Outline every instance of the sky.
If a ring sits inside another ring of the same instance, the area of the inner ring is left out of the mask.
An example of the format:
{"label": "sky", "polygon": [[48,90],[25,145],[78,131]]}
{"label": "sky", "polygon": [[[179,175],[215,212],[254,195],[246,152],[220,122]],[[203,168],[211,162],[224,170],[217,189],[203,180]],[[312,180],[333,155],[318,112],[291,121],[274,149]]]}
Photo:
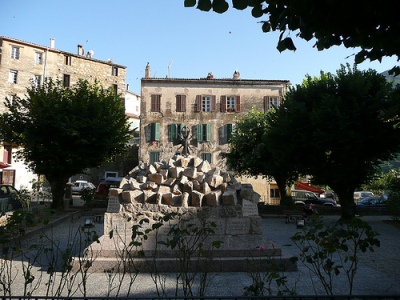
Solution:
{"label": "sky", "polygon": [[[321,71],[335,73],[343,63],[353,65],[355,50],[337,46],[328,50],[320,51],[313,47],[314,41],[307,42],[297,38],[292,34],[297,50],[280,52],[276,49],[279,33],[262,33],[260,21],[264,18],[253,18],[249,9],[242,11],[231,8],[225,13],[203,12],[195,8],[184,8],[184,0],[39,0],[35,1],[23,0],[0,0],[0,36],[6,36],[45,46],[50,46],[50,38],[55,39],[55,48],[77,54],[77,45],[81,44],[86,52],[90,50],[94,51],[93,58],[106,61],[111,58],[116,63],[127,67],[127,82],[130,91],[140,94],[140,80],[144,75],[145,65],[149,62],[153,77],[163,78],[169,75],[172,78],[205,78],[210,71],[217,78],[232,78],[234,71],[239,71],[242,79],[289,80],[293,85],[300,84],[306,75],[318,76]],[[393,67],[396,63],[395,58],[386,58],[380,62],[364,62],[357,67],[361,70],[374,69],[380,73]]]}

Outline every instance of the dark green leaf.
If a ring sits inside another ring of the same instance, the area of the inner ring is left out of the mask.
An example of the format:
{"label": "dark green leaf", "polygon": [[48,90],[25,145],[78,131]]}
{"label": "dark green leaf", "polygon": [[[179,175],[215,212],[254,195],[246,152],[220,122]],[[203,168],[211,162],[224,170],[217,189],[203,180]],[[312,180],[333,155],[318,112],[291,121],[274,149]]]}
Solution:
{"label": "dark green leaf", "polygon": [[198,0],[198,4],[197,9],[201,10],[202,11],[210,11],[212,7],[212,5],[211,0]]}
{"label": "dark green leaf", "polygon": [[229,4],[224,0],[214,0],[212,4],[213,10],[218,13],[223,13],[227,11],[229,7]]}
{"label": "dark green leaf", "polygon": [[196,4],[196,0],[184,0],[184,7],[194,7]]}
{"label": "dark green leaf", "polygon": [[247,2],[247,0],[232,0],[232,4],[235,9],[242,10],[246,9],[248,7]]}

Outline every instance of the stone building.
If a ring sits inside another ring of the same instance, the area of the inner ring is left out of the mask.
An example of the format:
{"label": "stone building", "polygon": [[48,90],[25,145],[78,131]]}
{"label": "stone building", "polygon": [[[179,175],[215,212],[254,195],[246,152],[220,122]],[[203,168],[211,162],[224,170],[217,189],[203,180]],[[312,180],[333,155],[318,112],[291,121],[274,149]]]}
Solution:
{"label": "stone building", "polygon": [[[126,88],[126,67],[121,65],[116,64],[110,59],[106,61],[99,60],[94,58],[94,54],[93,50],[85,51],[82,45],[78,45],[76,53],[72,53],[56,49],[54,39],[50,39],[50,46],[44,46],[12,38],[0,36],[0,113],[4,113],[5,109],[3,102],[7,96],[10,100],[15,95],[23,97],[26,92],[26,88],[32,85],[41,84],[44,78],[50,78],[62,80],[66,86],[72,86],[81,78],[93,81],[96,79],[105,87],[111,87],[118,93],[124,96]],[[0,162],[2,162],[0,170],[0,181],[11,184],[18,188],[26,187],[35,175],[27,171],[23,162],[17,162],[13,160],[13,146],[5,142],[0,144]]]}
{"label": "stone building", "polygon": [[[273,80],[241,79],[238,71],[234,72],[232,78],[215,78],[211,72],[204,78],[195,79],[181,78],[152,78],[149,63],[146,67],[145,76],[141,81],[141,115],[140,138],[139,161],[151,163],[158,161],[166,161],[175,154],[181,154],[184,149],[182,139],[186,134],[189,140],[188,145],[189,154],[208,161],[211,165],[224,168],[225,164],[219,154],[229,150],[229,141],[236,119],[244,117],[250,109],[254,107],[258,110],[266,111],[273,107],[279,105],[290,84],[289,80]],[[264,198],[269,197],[270,193],[261,193]],[[274,200],[279,201],[279,194],[277,198]]]}

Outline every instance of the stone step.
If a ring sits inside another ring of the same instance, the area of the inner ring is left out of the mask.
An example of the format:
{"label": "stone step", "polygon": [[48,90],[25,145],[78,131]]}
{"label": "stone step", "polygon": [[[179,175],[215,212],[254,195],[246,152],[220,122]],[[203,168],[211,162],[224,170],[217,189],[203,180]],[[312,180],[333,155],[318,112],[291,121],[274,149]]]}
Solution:
{"label": "stone step", "polygon": [[[96,257],[90,264],[89,272],[100,273],[105,273],[110,270],[113,272],[120,272],[161,273],[180,272],[184,271],[191,272],[269,272],[275,271],[283,272],[292,272],[297,271],[297,264],[288,257],[224,257],[214,257],[211,259],[206,258],[186,260],[180,260],[177,258],[145,258],[121,259],[102,257]],[[77,259],[74,260],[74,269],[79,268],[79,263]]]}

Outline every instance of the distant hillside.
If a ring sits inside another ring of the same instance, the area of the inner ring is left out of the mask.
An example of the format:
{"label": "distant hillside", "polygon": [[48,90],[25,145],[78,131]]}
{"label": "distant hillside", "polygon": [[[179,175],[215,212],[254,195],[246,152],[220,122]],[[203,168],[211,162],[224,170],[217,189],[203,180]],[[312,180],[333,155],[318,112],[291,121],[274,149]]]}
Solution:
{"label": "distant hillside", "polygon": [[389,75],[389,71],[388,70],[381,73],[381,74],[386,77],[386,78],[388,82],[393,82],[394,85],[400,84],[400,75],[395,76],[391,75]]}

